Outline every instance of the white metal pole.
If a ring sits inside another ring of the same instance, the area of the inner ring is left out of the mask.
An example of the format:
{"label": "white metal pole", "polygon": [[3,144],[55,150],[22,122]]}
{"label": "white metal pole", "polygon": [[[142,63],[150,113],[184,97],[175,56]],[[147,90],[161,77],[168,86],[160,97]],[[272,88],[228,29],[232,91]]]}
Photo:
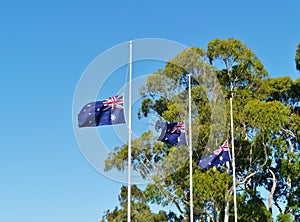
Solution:
{"label": "white metal pole", "polygon": [[[229,197],[228,193],[226,193],[225,198],[225,203],[224,218],[224,222],[228,222],[229,220]],[[229,162],[226,162],[227,168],[227,173],[229,174],[230,169]]]}
{"label": "white metal pole", "polygon": [[130,45],[129,64],[129,95],[128,116],[129,114],[128,121],[128,201],[127,218],[127,222],[130,222],[131,220],[131,145],[132,125],[132,121],[131,117],[132,113],[131,114],[132,104],[132,41],[129,41]]}
{"label": "white metal pole", "polygon": [[191,74],[189,74],[189,85],[188,89],[189,103],[189,162],[190,180],[190,222],[193,222],[193,179],[192,158],[192,126],[191,109]]}
{"label": "white metal pole", "polygon": [[232,160],[233,176],[233,183],[234,199],[234,210],[235,218],[235,222],[237,222],[237,211],[236,194],[236,179],[235,166],[235,162],[234,145],[234,134],[233,123],[233,119],[232,102],[232,97],[234,96],[231,96],[230,101],[230,108],[231,124],[231,133],[232,149]]}

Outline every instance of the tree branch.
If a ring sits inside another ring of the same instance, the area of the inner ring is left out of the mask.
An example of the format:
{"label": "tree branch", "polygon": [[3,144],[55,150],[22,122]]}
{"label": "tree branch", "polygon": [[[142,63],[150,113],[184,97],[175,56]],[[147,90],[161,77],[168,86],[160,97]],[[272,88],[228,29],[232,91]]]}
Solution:
{"label": "tree branch", "polygon": [[272,178],[273,182],[271,191],[268,197],[269,210],[271,213],[272,215],[272,198],[274,194],[276,186],[277,181],[275,175],[271,169],[269,169],[269,171],[272,175]]}
{"label": "tree branch", "polygon": [[286,134],[286,137],[288,141],[290,148],[289,153],[293,153],[294,151],[294,147],[289,136],[294,137],[292,138],[296,138],[295,134],[290,130],[284,128],[280,129]]}
{"label": "tree branch", "polygon": [[265,161],[262,166],[262,167],[266,165],[267,164],[268,156],[266,146],[267,145],[263,142],[264,149],[265,155]]}
{"label": "tree branch", "polygon": [[245,184],[248,179],[257,173],[259,172],[257,171],[256,171],[252,173],[248,175],[247,175],[243,181],[239,181],[238,180],[237,185],[244,184]]}
{"label": "tree branch", "polygon": [[281,208],[276,200],[274,200],[274,204],[278,209],[280,213],[283,213],[282,208]]}
{"label": "tree branch", "polygon": [[173,201],[179,212],[183,215],[184,215],[184,212],[181,208],[178,202],[174,200]]}
{"label": "tree branch", "polygon": [[206,209],[205,208],[205,212],[210,219],[211,222],[215,222],[214,218],[212,216],[208,210]]}

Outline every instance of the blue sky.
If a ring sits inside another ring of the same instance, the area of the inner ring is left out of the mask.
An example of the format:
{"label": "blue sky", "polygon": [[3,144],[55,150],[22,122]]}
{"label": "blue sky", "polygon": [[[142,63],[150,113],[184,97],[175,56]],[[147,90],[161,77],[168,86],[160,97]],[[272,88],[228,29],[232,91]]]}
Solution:
{"label": "blue sky", "polygon": [[297,43],[300,42],[299,15],[300,2],[291,0],[281,1],[261,1],[255,0],[244,3],[236,0],[222,1],[126,1],[56,1],[30,1],[8,1],[0,3],[0,69],[1,79],[0,83],[1,107],[0,173],[1,177],[0,190],[0,221],[11,222],[21,221],[32,222],[77,222],[98,221],[105,210],[114,208],[117,204],[117,195],[122,184],[111,180],[97,172],[85,159],[77,145],[73,131],[72,118],[72,105],[74,93],[81,76],[88,65],[100,54],[114,46],[132,39],[149,38],[159,38],[172,40],[188,46],[198,46],[205,49],[208,42],[216,38],[223,39],[233,37],[242,41],[256,54],[272,77],[288,75],[295,79],[299,77],[299,73],[295,70],[294,58]]}

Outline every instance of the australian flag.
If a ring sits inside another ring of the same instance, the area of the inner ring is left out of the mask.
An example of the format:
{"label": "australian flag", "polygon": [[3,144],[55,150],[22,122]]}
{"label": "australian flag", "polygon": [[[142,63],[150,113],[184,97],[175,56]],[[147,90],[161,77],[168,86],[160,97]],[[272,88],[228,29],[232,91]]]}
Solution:
{"label": "australian flag", "polygon": [[220,147],[211,154],[207,156],[201,158],[197,163],[198,167],[199,166],[203,169],[208,169],[219,164],[221,164],[225,162],[230,161],[230,157],[228,144],[228,140],[226,140]]}
{"label": "australian flag", "polygon": [[116,124],[125,123],[123,100],[123,94],[119,94],[121,95],[113,96],[103,101],[99,101],[91,102],[87,104],[83,107],[78,115],[78,126],[81,127],[94,127],[102,125],[109,125]]}
{"label": "australian flag", "polygon": [[163,122],[161,126],[161,134],[158,139],[160,141],[174,145],[187,145],[187,140],[186,140],[184,124],[181,122]]}

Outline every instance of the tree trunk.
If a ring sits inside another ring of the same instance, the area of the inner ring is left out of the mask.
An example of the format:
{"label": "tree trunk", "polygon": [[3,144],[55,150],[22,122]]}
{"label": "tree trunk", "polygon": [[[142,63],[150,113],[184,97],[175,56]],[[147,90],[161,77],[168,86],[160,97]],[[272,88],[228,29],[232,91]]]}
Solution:
{"label": "tree trunk", "polygon": [[272,198],[275,191],[277,181],[275,175],[271,169],[269,169],[270,173],[272,174],[272,178],[273,182],[271,191],[268,197],[269,210],[271,213],[272,215]]}

